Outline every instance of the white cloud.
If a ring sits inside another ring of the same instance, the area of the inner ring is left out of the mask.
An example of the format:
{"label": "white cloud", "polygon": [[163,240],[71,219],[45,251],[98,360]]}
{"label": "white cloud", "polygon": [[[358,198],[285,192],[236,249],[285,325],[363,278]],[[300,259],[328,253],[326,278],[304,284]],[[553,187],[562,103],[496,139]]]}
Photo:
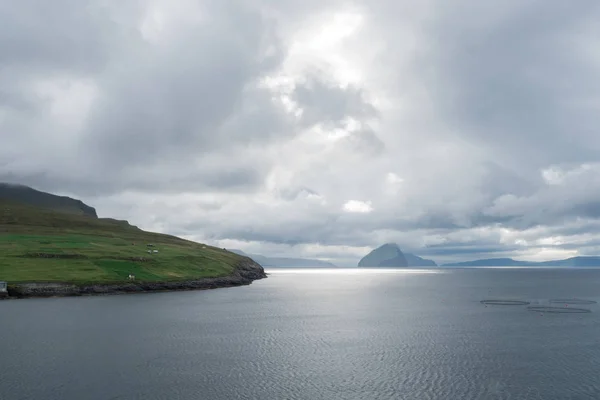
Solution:
{"label": "white cloud", "polygon": [[390,185],[394,185],[402,183],[404,180],[397,175],[397,174],[392,172],[388,172],[386,175],[386,180]]}
{"label": "white cloud", "polygon": [[579,252],[576,250],[567,250],[553,247],[549,248],[544,247],[524,252],[518,252],[516,258],[520,260],[537,262],[544,261],[562,259],[579,256]]}
{"label": "white cloud", "polygon": [[542,171],[542,175],[546,183],[550,185],[555,185],[563,183],[564,175],[563,171],[558,168],[554,167],[549,167],[551,168],[543,169]]}
{"label": "white cloud", "polygon": [[347,212],[354,213],[369,213],[373,211],[373,208],[370,201],[348,200],[343,206],[343,210]]}

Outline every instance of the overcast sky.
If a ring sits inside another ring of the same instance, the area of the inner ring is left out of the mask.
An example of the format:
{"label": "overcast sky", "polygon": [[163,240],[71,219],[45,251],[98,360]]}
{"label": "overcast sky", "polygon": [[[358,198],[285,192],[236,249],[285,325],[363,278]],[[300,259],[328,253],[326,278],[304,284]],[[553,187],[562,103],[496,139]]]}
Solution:
{"label": "overcast sky", "polygon": [[0,181],[26,184],[42,190],[76,197],[97,208],[99,215],[125,219],[145,229],[166,232],[215,245],[268,255],[322,258],[341,265],[354,264],[373,247],[395,241],[405,250],[442,262],[490,257],[512,257],[531,261],[600,253],[600,24],[600,3],[596,0],[560,1],[509,0],[490,2],[475,0],[367,0],[363,1],[325,0],[0,0]]}

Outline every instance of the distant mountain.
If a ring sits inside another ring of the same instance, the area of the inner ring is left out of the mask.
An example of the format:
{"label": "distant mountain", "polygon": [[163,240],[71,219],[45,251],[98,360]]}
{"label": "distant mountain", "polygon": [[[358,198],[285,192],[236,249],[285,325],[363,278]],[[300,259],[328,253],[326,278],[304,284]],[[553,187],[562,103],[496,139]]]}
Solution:
{"label": "distant mountain", "polygon": [[471,261],[452,263],[443,264],[442,266],[527,266],[532,263],[527,262],[515,260],[511,258],[493,258],[491,259],[483,259]]}
{"label": "distant mountain", "polygon": [[97,218],[96,210],[79,200],[73,199],[69,197],[56,195],[39,191],[23,185],[19,185],[4,183],[0,183],[0,199],[16,202],[22,204],[44,208],[59,212],[67,213],[71,214],[88,216],[93,218]]}
{"label": "distant mountain", "polygon": [[555,260],[537,263],[538,265],[543,266],[554,266],[577,267],[600,267],[600,256],[579,256],[561,260]]}
{"label": "distant mountain", "polygon": [[437,267],[437,265],[434,261],[429,259],[425,259],[410,253],[404,253],[404,255],[408,263],[409,268],[410,267],[416,266],[433,267]]}
{"label": "distant mountain", "polygon": [[544,266],[549,267],[553,266],[560,267],[600,267],[600,257],[596,256],[579,256],[561,260],[553,260],[541,262],[532,262],[515,260],[511,258],[505,258],[483,259],[471,261],[454,263],[443,264],[442,266],[449,267],[461,266],[472,267],[478,266],[481,267],[504,266]]}
{"label": "distant mountain", "polygon": [[360,260],[357,267],[408,267],[408,262],[397,244],[393,243],[387,243],[373,250]]}
{"label": "distant mountain", "polygon": [[359,261],[358,267],[402,267],[425,266],[438,266],[434,261],[422,258],[410,253],[403,253],[397,244],[393,243],[387,243],[373,250]]}
{"label": "distant mountain", "polygon": [[337,268],[337,266],[329,262],[314,259],[292,258],[266,257],[266,256],[255,254],[249,254],[237,249],[228,249],[228,251],[241,255],[249,257],[264,267],[310,267],[333,268]]}

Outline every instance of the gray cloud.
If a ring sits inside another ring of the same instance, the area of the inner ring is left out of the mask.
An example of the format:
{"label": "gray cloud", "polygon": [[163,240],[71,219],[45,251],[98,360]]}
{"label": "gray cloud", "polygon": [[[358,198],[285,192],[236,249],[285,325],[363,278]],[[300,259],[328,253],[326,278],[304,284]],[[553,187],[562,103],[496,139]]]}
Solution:
{"label": "gray cloud", "polygon": [[168,1],[108,3],[59,0],[1,3],[0,16],[0,181],[17,182],[54,192],[80,197],[96,206],[101,214],[128,219],[137,225],[226,246],[291,255],[318,256],[348,260],[384,242],[396,241],[405,249],[440,261],[496,256],[535,259],[599,252],[600,194],[598,91],[599,4],[585,0],[573,5],[535,1],[507,1],[493,5],[470,0],[456,2],[354,1],[181,1],[173,8]]}
{"label": "gray cloud", "polygon": [[[257,88],[252,88],[252,81],[275,66],[281,54],[277,37],[259,11],[224,2],[205,2],[203,11],[207,13],[202,24],[173,22],[157,34],[156,42],[144,37],[144,31],[132,29],[144,17],[146,10],[128,2],[115,9],[103,9],[99,3],[60,2],[49,8],[49,15],[44,16],[30,3],[7,8],[2,25],[12,40],[0,43],[3,56],[2,64],[12,73],[5,78],[13,82],[2,97],[4,109],[11,110],[2,130],[9,144],[0,155],[7,166],[0,174],[0,180],[15,180],[49,189],[56,187],[82,194],[92,191],[110,193],[124,189],[155,190],[175,190],[253,186],[260,184],[256,163],[237,154],[234,147],[255,142],[263,135],[273,135],[273,128],[285,129],[284,116],[274,108]],[[80,123],[76,127],[56,123],[56,117],[47,115],[59,96],[82,95],[82,102],[91,101],[90,107],[79,111]],[[205,154],[219,170],[215,172],[202,162],[204,170],[195,171],[187,169],[200,154]],[[25,150],[27,141],[37,141],[50,146],[30,146],[27,150],[32,160],[25,169],[16,158]],[[224,150],[224,156],[237,156],[241,164],[233,165],[211,153],[218,149]],[[252,96],[254,106],[261,105],[264,111],[248,108],[247,96]],[[87,86],[88,93],[76,93],[77,85]],[[271,44],[271,53],[265,54],[264,40]],[[36,120],[50,119],[40,127]],[[34,21],[36,29],[25,23]],[[163,44],[161,35],[168,36]]]}
{"label": "gray cloud", "polygon": [[339,87],[338,83],[328,81],[326,76],[318,76],[319,71],[314,72],[296,87],[293,93],[293,99],[304,109],[303,120],[309,125],[313,125],[319,123],[336,123],[350,117],[359,118],[372,117],[377,114],[376,110],[364,97],[364,93],[358,88],[350,86],[346,88]]}
{"label": "gray cloud", "polygon": [[90,7],[90,3],[71,0],[58,0],[50,4],[42,0],[34,0],[25,2],[13,3],[3,2],[0,6],[1,23],[0,48],[0,63],[5,68],[28,66],[24,72],[37,72],[50,73],[67,70],[82,72],[98,71],[106,61],[109,55],[102,43],[110,38],[112,28],[98,7]]}
{"label": "gray cloud", "polygon": [[[462,2],[462,7],[447,7],[443,9],[440,23],[434,27],[433,32],[439,40],[431,52],[432,61],[441,66],[431,83],[445,118],[475,141],[492,148],[513,161],[515,156],[527,158],[521,164],[541,166],[558,161],[569,162],[585,161],[598,158],[594,151],[599,144],[594,133],[598,120],[578,104],[590,96],[595,97],[598,87],[588,79],[596,75],[595,61],[580,41],[598,40],[598,30],[589,29],[600,14],[600,7],[596,2],[586,1],[579,3],[577,7],[568,7],[564,4],[534,1],[530,2],[506,2],[502,6],[485,8],[472,2]],[[476,12],[479,17],[462,24],[455,24],[459,17],[468,12]]]}

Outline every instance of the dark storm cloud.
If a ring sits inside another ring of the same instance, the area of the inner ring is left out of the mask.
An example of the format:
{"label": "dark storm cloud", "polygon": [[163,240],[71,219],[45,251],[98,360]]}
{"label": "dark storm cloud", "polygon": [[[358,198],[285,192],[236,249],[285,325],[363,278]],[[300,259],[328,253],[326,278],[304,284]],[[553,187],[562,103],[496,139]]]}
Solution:
{"label": "dark storm cloud", "polygon": [[107,61],[108,55],[103,43],[110,35],[110,24],[101,13],[102,8],[92,7],[90,2],[74,0],[57,0],[50,2],[42,0],[15,1],[5,1],[0,4],[0,65],[9,70],[14,67],[24,68],[26,72],[34,71],[53,72],[67,70],[90,72],[98,70]]}
{"label": "dark storm cloud", "polygon": [[[249,15],[240,27],[233,27],[229,14],[215,16],[208,24],[203,24],[198,28],[185,31],[170,47],[157,49],[148,44],[140,43],[140,48],[151,47],[130,61],[136,67],[109,75],[109,81],[91,121],[92,128],[88,136],[90,146],[99,148],[101,153],[112,156],[115,162],[128,163],[146,162],[157,155],[180,151],[190,145],[196,153],[211,151],[223,139],[219,137],[220,127],[230,115],[235,113],[244,93],[245,85],[266,71],[255,59],[259,51],[261,28],[252,20],[260,17]],[[249,131],[248,136],[261,135],[261,131]]]}
{"label": "dark storm cloud", "polygon": [[597,199],[591,199],[582,203],[576,204],[567,210],[567,214],[571,216],[592,218],[595,219],[600,219],[600,199],[596,198]]}
{"label": "dark storm cloud", "polygon": [[[600,147],[595,128],[600,121],[598,115],[577,104],[588,98],[594,98],[600,87],[595,79],[597,66],[585,46],[600,38],[598,30],[591,29],[600,16],[600,4],[594,1],[581,1],[575,6],[566,3],[538,1],[511,1],[491,6],[480,3],[462,1],[460,5],[443,7],[432,31],[435,45],[431,50],[431,60],[440,66],[431,82],[431,87],[444,111],[444,118],[480,144],[492,147],[508,160],[514,161],[516,157],[528,157],[519,161],[523,165],[541,165],[558,161],[585,161],[598,158],[597,151]],[[466,13],[472,16],[465,20]]]}
{"label": "dark storm cloud", "polygon": [[53,191],[57,186],[62,191],[88,197],[95,197],[105,195],[113,195],[125,191],[135,190],[140,192],[153,193],[159,191],[164,194],[170,194],[217,190],[226,190],[232,192],[249,192],[255,190],[257,186],[261,184],[264,172],[256,165],[246,165],[224,166],[214,169],[190,168],[180,163],[175,169],[161,169],[155,172],[149,170],[143,171],[135,170],[131,173],[117,178],[112,174],[107,174],[103,177],[100,172],[95,179],[87,183],[77,179],[62,178],[53,173],[35,172],[30,174],[20,173],[20,174],[0,172],[0,182],[17,183],[25,183],[41,190]]}

